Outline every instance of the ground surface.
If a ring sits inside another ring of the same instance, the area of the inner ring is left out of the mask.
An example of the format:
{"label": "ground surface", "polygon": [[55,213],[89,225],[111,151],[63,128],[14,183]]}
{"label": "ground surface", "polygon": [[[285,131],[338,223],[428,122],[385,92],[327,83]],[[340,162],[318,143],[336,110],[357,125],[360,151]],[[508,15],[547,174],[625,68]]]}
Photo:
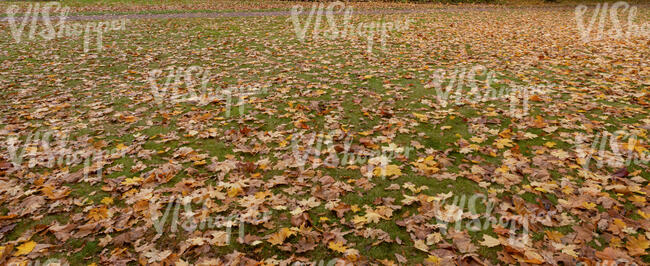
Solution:
{"label": "ground surface", "polygon": [[[18,43],[8,22],[1,22],[0,139],[4,144],[0,154],[0,263],[57,259],[76,265],[158,263],[275,263],[332,261],[383,264],[550,264],[623,260],[641,265],[649,263],[648,161],[627,158],[648,158],[650,59],[649,37],[581,41],[572,9],[443,10],[430,13],[353,15],[351,24],[412,19],[408,29],[390,32],[383,45],[377,35],[369,52],[367,39],[314,37],[310,29],[303,43],[298,39],[290,16],[148,19],[133,19],[121,30],[105,32],[99,49],[94,34],[85,53],[83,35],[51,39],[28,38],[29,24]],[[200,86],[165,81],[171,72],[193,66],[195,81],[203,70],[209,72],[206,89],[216,94],[205,103],[190,94]],[[478,93],[495,92],[472,102],[471,82],[453,77],[480,65],[495,75],[476,74]],[[650,10],[642,7],[637,12],[638,25],[649,22]],[[259,10],[290,8],[294,3],[273,2]],[[601,141],[603,132],[617,133],[619,141]],[[233,3],[217,2],[228,10],[241,10]],[[525,96],[513,88],[538,88]],[[585,168],[584,153],[595,152]],[[78,12],[96,11],[80,4]],[[442,97],[449,90],[458,100]],[[222,92],[232,90],[230,101]],[[156,68],[161,74],[149,80]]]}
{"label": "ground surface", "polygon": [[[253,0],[238,1],[218,0],[96,0],[63,0],[58,2],[70,8],[70,13],[88,13],[92,14],[101,13],[170,13],[203,12],[266,11],[288,10],[297,3],[290,1],[275,1]],[[547,3],[542,0],[502,0],[490,5],[461,4],[427,3],[381,2],[351,2],[346,5],[353,6],[358,10],[375,9],[425,9],[454,6],[452,7],[472,7],[536,6],[553,7],[572,7],[578,4],[595,4],[603,2],[596,0],[565,0],[554,3]],[[24,7],[29,6],[30,1],[2,1],[0,7],[4,10],[13,5]],[[626,1],[631,4],[648,4],[642,0]],[[301,4],[309,5],[309,2]]]}

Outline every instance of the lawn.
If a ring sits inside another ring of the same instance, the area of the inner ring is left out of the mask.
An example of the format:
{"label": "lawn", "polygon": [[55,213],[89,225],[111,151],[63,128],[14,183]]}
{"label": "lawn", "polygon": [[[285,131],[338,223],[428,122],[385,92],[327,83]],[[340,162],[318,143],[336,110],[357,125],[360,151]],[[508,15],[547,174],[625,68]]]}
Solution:
{"label": "lawn", "polygon": [[[84,52],[84,34],[46,39],[37,34],[46,27],[39,21],[34,39],[28,36],[28,23],[18,43],[9,23],[0,21],[0,143],[0,264],[57,261],[73,265],[156,264],[255,264],[327,263],[426,265],[479,264],[573,264],[623,260],[643,265],[650,262],[649,151],[650,111],[650,40],[648,36],[582,40],[572,8],[553,9],[501,8],[398,14],[370,14],[351,16],[349,25],[373,25],[377,30],[371,41],[354,29],[334,39],[324,20],[317,36],[309,27],[302,42],[296,33],[308,20],[299,16],[297,28],[291,16],[151,19],[130,19],[122,28],[104,32],[99,47],[97,33],[90,35]],[[288,9],[296,3],[272,2],[260,8],[223,8],[229,10]],[[636,24],[643,25],[650,20],[650,8],[638,7]],[[407,25],[380,37],[380,26]],[[76,9],[86,1],[63,1]],[[301,3],[308,13],[312,3]]]}

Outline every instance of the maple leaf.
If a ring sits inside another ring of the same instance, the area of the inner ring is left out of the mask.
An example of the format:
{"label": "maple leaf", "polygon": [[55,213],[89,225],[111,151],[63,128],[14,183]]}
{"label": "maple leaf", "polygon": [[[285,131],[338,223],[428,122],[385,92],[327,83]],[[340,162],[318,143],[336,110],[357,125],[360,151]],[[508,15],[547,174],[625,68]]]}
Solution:
{"label": "maple leaf", "polygon": [[559,159],[564,160],[570,157],[569,153],[563,150],[554,150],[551,152],[551,156],[552,155],[559,158]]}
{"label": "maple leaf", "polygon": [[345,253],[347,249],[344,245],[343,242],[335,242],[331,241],[333,242],[329,242],[328,247],[330,249],[341,253]]}
{"label": "maple leaf", "polygon": [[281,234],[277,233],[273,234],[271,234],[267,241],[273,245],[279,245],[283,243],[286,238],[286,237]]}
{"label": "maple leaf", "polygon": [[367,216],[361,216],[355,215],[352,220],[352,222],[356,225],[362,225],[367,223],[368,221],[366,217]]}
{"label": "maple leaf", "polygon": [[284,227],[279,230],[279,231],[275,233],[270,235],[267,241],[273,245],[279,245],[281,244],[289,237],[296,234],[297,233],[289,228]]}
{"label": "maple leaf", "polygon": [[382,217],[381,215],[375,212],[371,212],[370,210],[365,216],[368,222],[373,223],[378,223]]}
{"label": "maple leaf", "polygon": [[126,149],[130,148],[122,143],[120,143],[116,145],[116,149],[118,152],[121,151],[128,150]]}
{"label": "maple leaf", "polygon": [[243,190],[241,187],[237,186],[234,186],[230,188],[227,193],[228,197],[234,198],[235,197],[244,191]]}
{"label": "maple leaf", "polygon": [[360,258],[360,254],[358,250],[351,248],[345,248],[347,249],[344,254],[346,259],[352,262],[356,262]]}
{"label": "maple leaf", "polygon": [[546,127],[547,124],[545,123],[543,118],[541,116],[537,115],[535,118],[534,123],[534,127],[538,128],[542,128]]}
{"label": "maple leaf", "polygon": [[102,207],[97,207],[90,210],[88,214],[88,218],[93,221],[99,221],[108,218],[109,216],[110,215],[106,206],[100,206]]}
{"label": "maple leaf", "polygon": [[535,94],[529,97],[530,102],[531,101],[538,102],[544,101],[537,95]]}
{"label": "maple leaf", "polygon": [[427,252],[428,252],[429,247],[425,244],[424,240],[415,240],[414,243],[414,247],[422,251]]}
{"label": "maple leaf", "polygon": [[127,185],[139,185],[144,179],[141,177],[134,177],[132,178],[127,178],[120,184]]}
{"label": "maple leaf", "polygon": [[28,254],[33,250],[36,245],[36,242],[32,241],[28,241],[16,247],[17,250],[14,254],[14,256],[20,256]]}
{"label": "maple leaf", "polygon": [[487,247],[494,247],[500,245],[501,245],[501,243],[498,239],[486,234],[483,235],[483,240],[478,242],[480,244]]}
{"label": "maple leaf", "polygon": [[109,197],[105,197],[101,200],[101,204],[102,203],[106,205],[110,205],[113,204],[113,198]]}
{"label": "maple leaf", "polygon": [[513,140],[502,138],[495,140],[495,146],[500,149],[502,149],[506,147],[511,147],[513,146],[512,141]]}
{"label": "maple leaf", "polygon": [[650,248],[650,243],[643,234],[640,234],[636,237],[632,236],[628,238],[628,240],[626,243],[626,248],[629,252],[631,256],[647,255],[648,254],[645,250],[649,248]]}
{"label": "maple leaf", "polygon": [[261,191],[256,193],[255,194],[255,198],[258,199],[263,199],[268,196],[272,196],[272,193],[269,191]]}
{"label": "maple leaf", "polygon": [[427,115],[416,113],[411,113],[422,122],[426,122],[429,119]]}
{"label": "maple leaf", "polygon": [[434,232],[436,233],[432,233],[428,235],[427,234],[426,243],[428,245],[432,245],[437,243],[443,240],[443,239],[442,235],[438,232]]}
{"label": "maple leaf", "polygon": [[9,245],[5,246],[0,246],[0,258],[2,258],[6,257],[8,253],[12,247],[12,245]]}
{"label": "maple leaf", "polygon": [[545,230],[545,233],[547,237],[551,240],[555,242],[560,242],[562,237],[564,236],[561,232],[550,230]]}
{"label": "maple leaf", "polygon": [[425,260],[425,262],[435,265],[437,265],[436,266],[441,264],[441,258],[435,255],[429,255]]}
{"label": "maple leaf", "polygon": [[421,158],[411,164],[419,169],[426,175],[430,175],[439,172],[438,163],[435,161],[433,156],[428,156],[425,158]]}
{"label": "maple leaf", "polygon": [[560,250],[563,254],[564,253],[573,257],[578,257],[578,255],[575,251],[576,245],[567,245],[560,243],[555,242],[551,244],[553,245],[553,246],[556,250]]}
{"label": "maple leaf", "polygon": [[161,252],[157,250],[153,249],[150,251],[144,252],[143,255],[148,258],[149,258],[148,263],[152,263],[164,260],[165,259],[171,255],[173,253],[169,250],[163,251]]}
{"label": "maple leaf", "polygon": [[45,186],[40,190],[51,200],[58,200],[66,197],[72,191],[67,187],[63,187],[65,188],[57,191],[56,192],[52,186]]}
{"label": "maple leaf", "polygon": [[138,119],[137,117],[133,116],[121,116],[120,118],[125,122],[129,123],[133,123],[137,121]]}
{"label": "maple leaf", "polygon": [[477,143],[479,143],[479,144],[484,142],[485,140],[485,138],[478,137],[476,136],[472,136],[471,138],[470,136],[470,141]]}
{"label": "maple leaf", "polygon": [[374,176],[383,176],[387,177],[392,176],[397,176],[397,177],[402,175],[402,173],[399,167],[400,166],[389,164],[391,165],[384,166],[386,167],[379,166],[373,169],[373,172]]}
{"label": "maple leaf", "polygon": [[224,246],[228,245],[230,238],[230,236],[228,232],[224,231],[216,231],[211,233],[212,238],[209,242],[217,246]]}

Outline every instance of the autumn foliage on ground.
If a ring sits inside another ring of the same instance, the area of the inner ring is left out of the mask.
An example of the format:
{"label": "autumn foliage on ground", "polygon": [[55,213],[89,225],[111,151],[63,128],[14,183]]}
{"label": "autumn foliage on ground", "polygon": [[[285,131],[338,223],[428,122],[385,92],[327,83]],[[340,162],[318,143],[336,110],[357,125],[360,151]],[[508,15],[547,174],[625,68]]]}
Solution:
{"label": "autumn foliage on ground", "polygon": [[[16,43],[9,23],[0,21],[0,142],[0,264],[42,263],[49,260],[76,265],[286,265],[298,262],[346,265],[582,265],[619,261],[644,265],[650,262],[650,222],[648,158],[650,122],[650,40],[646,35],[582,40],[573,8],[546,9],[502,7],[391,14],[361,14],[350,17],[352,26],[409,21],[405,29],[391,31],[384,40],[375,35],[374,46],[362,38],[326,38],[308,29],[305,39],[297,39],[296,28],[289,15],[248,17],[131,19],[123,29],[105,32],[100,46],[93,41],[84,52],[84,35],[47,39],[25,37]],[[188,93],[199,85],[173,83],[177,73],[193,75],[215,94],[207,98]],[[650,9],[640,6],[636,12],[639,26],[650,19]],[[471,69],[477,70],[476,85],[460,82]],[[198,79],[200,73],[208,73],[205,80]],[[311,3],[301,3],[308,12]]]}

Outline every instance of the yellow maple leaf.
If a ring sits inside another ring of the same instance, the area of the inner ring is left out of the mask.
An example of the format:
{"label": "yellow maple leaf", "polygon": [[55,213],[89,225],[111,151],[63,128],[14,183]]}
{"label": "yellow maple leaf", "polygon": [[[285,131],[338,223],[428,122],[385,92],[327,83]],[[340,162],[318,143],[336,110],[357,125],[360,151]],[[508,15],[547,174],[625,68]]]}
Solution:
{"label": "yellow maple leaf", "polygon": [[69,191],[62,190],[64,191],[55,191],[54,187],[47,185],[40,190],[51,200],[56,200],[67,196],[71,191],[67,190]]}
{"label": "yellow maple leaf", "polygon": [[378,223],[382,217],[381,215],[375,212],[371,212],[370,210],[365,216],[368,222],[373,223]]}
{"label": "yellow maple leaf", "polygon": [[547,142],[543,145],[549,148],[552,148],[557,145],[556,144],[555,142],[549,142],[551,141]]}
{"label": "yellow maple leaf", "polygon": [[500,138],[495,141],[495,146],[496,144],[497,148],[502,149],[507,146],[508,147],[512,147],[512,141],[510,139]]}
{"label": "yellow maple leaf", "polygon": [[358,250],[351,248],[347,248],[346,252],[344,254],[346,259],[350,261],[351,262],[356,262],[359,258],[360,255]]}
{"label": "yellow maple leaf", "polygon": [[347,248],[347,247],[344,246],[343,242],[335,242],[331,241],[333,242],[329,242],[328,247],[329,249],[343,253],[346,252]]}
{"label": "yellow maple leaf", "polygon": [[273,245],[279,245],[281,244],[289,237],[296,234],[294,231],[289,228],[284,227],[277,232],[273,234],[272,233],[267,241]]}
{"label": "yellow maple leaf", "polygon": [[429,119],[427,115],[423,114],[421,114],[413,112],[412,114],[422,122],[426,122]]}
{"label": "yellow maple leaf", "polygon": [[255,198],[258,199],[263,199],[268,196],[272,196],[272,193],[271,192],[267,190],[268,191],[263,191],[262,193],[262,191],[255,193]]}
{"label": "yellow maple leaf", "polygon": [[477,143],[481,143],[484,142],[485,139],[474,136],[470,138],[470,141]]}
{"label": "yellow maple leaf", "polygon": [[113,200],[111,197],[105,197],[101,200],[101,204],[102,203],[106,205],[109,205],[113,204],[114,201]]}
{"label": "yellow maple leaf", "polygon": [[227,193],[229,197],[234,197],[243,192],[243,189],[241,187],[237,186],[230,188]]}
{"label": "yellow maple leaf", "polygon": [[579,256],[578,255],[575,251],[576,245],[567,245],[560,243],[554,242],[556,243],[552,243],[552,245],[555,249],[560,251],[565,254],[575,257]]}
{"label": "yellow maple leaf", "polygon": [[17,252],[13,254],[15,255],[13,256],[20,256],[28,254],[33,250],[36,245],[36,242],[32,241],[27,241],[29,242],[26,242],[17,247]]}
{"label": "yellow maple leaf", "polygon": [[582,207],[588,210],[593,210],[596,206],[596,204],[595,203],[587,202],[583,202]]}
{"label": "yellow maple leaf", "polygon": [[629,197],[628,196],[628,201],[629,200],[633,202],[640,203],[644,203],[646,202],[646,198],[642,196],[634,195]]}
{"label": "yellow maple leaf", "polygon": [[633,256],[644,255],[648,254],[645,250],[649,248],[650,248],[650,243],[643,234],[639,234],[636,238],[634,236],[630,236],[627,242],[626,243],[626,249],[628,249],[629,253],[629,255]]}
{"label": "yellow maple leaf", "polygon": [[615,218],[613,222],[614,222],[615,225],[622,229],[623,228],[625,228],[627,226],[625,222],[621,219],[617,218]]}
{"label": "yellow maple leaf", "polygon": [[434,265],[440,265],[441,260],[440,257],[438,257],[434,255],[429,255],[425,261]]}
{"label": "yellow maple leaf", "polygon": [[561,232],[550,230],[546,230],[545,233],[547,237],[551,240],[555,242],[561,242],[561,238],[564,236]]}
{"label": "yellow maple leaf", "polygon": [[367,136],[372,134],[374,132],[370,130],[369,131],[365,131],[357,133],[360,135]]}
{"label": "yellow maple leaf", "polygon": [[135,177],[131,178],[127,178],[123,181],[120,183],[123,185],[138,185],[142,180],[143,182],[143,178],[139,177]]}
{"label": "yellow maple leaf", "polygon": [[283,243],[285,239],[280,234],[274,233],[276,234],[271,234],[267,241],[273,245],[279,245]]}
{"label": "yellow maple leaf", "polygon": [[128,149],[128,146],[125,145],[121,143],[117,144],[116,147],[117,151],[120,151]]}
{"label": "yellow maple leaf", "polygon": [[296,234],[296,232],[290,228],[287,228],[285,227],[281,229],[280,232],[283,235],[287,238],[291,236]]}
{"label": "yellow maple leaf", "polygon": [[426,174],[434,174],[438,172],[439,170],[438,165],[439,164],[435,161],[433,156],[429,156],[423,159],[421,158],[416,162],[410,163],[415,166]]}
{"label": "yellow maple leaf", "polygon": [[375,168],[373,171],[374,176],[401,176],[401,171],[399,167],[399,166],[390,164],[392,165],[386,165],[385,167],[381,167],[381,166]]}
{"label": "yellow maple leaf", "polygon": [[109,217],[108,208],[107,210],[106,206],[102,206],[100,207],[94,208],[89,211],[88,218],[91,220],[95,221],[99,221]]}
{"label": "yellow maple leaf", "polygon": [[0,257],[4,257],[9,250],[7,249],[10,249],[6,246],[0,246]]}
{"label": "yellow maple leaf", "polygon": [[621,239],[617,237],[612,237],[609,241],[609,246],[614,248],[618,248],[622,247]]}
{"label": "yellow maple leaf", "polygon": [[367,222],[367,218],[364,216],[354,216],[352,220],[355,225],[362,224],[368,223]]}

